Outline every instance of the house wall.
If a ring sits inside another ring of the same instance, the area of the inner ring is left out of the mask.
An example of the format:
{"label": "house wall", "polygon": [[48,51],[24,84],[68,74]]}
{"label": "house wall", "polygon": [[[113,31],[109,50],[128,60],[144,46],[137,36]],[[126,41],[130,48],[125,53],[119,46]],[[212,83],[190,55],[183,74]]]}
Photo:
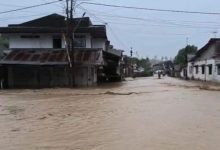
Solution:
{"label": "house wall", "polygon": [[[47,35],[39,34],[40,38],[21,38],[21,35],[23,34],[12,34],[14,35],[9,35],[9,48],[13,49],[14,48],[53,48],[53,35]],[[63,41],[62,47],[64,48],[64,43]],[[25,35],[27,35],[26,33]]]}
{"label": "house wall", "polygon": [[86,66],[82,67],[78,67],[74,69],[76,69],[75,76],[75,82],[77,86],[89,86],[96,85],[97,83],[97,67],[93,66]]}
{"label": "house wall", "polygon": [[180,77],[183,78],[185,77],[184,73],[184,69],[182,69],[180,73]]}
{"label": "house wall", "polygon": [[[41,37],[39,38],[21,38],[21,35],[32,35],[30,34],[11,34],[6,36],[9,38],[9,48],[13,49],[14,48],[53,48],[53,40],[54,34],[35,34],[33,35],[38,35]],[[102,48],[104,51],[106,48],[105,44],[106,40],[104,39],[99,38],[97,39],[92,39],[91,35],[89,34],[76,34],[79,35],[85,35],[86,37],[86,48]],[[62,48],[65,48],[65,40],[66,39],[62,38]]]}
{"label": "house wall", "polygon": [[7,67],[8,73],[8,80],[7,87],[10,88],[39,88],[58,87],[67,87],[69,82],[68,73],[67,67],[63,66],[39,66],[19,65],[12,65],[14,66],[9,66]]}
{"label": "house wall", "polygon": [[193,63],[191,62],[189,62],[187,66],[187,75],[189,79],[193,79],[194,77],[194,68],[195,70]]}
{"label": "house wall", "polygon": [[101,49],[106,50],[106,40],[104,39],[98,38],[94,38],[96,39],[92,39],[92,48],[103,48]]}
{"label": "house wall", "polygon": [[[202,80],[205,81],[220,82],[220,75],[218,75],[218,70],[216,69],[218,69],[216,64],[216,60],[214,59],[210,59],[206,60],[198,61],[194,62],[194,65],[192,63],[188,63],[188,77],[192,79]],[[209,65],[212,65],[212,73],[210,76],[209,71]],[[204,65],[205,67],[205,72],[206,73],[202,74],[202,67],[200,67]],[[196,73],[196,68],[195,66],[198,66],[198,73]],[[193,67],[191,74],[190,72],[190,67]]]}
{"label": "house wall", "polygon": [[[214,43],[216,44],[211,45],[202,55],[193,62],[189,62],[188,65],[187,69],[188,71],[188,77],[191,79],[203,80],[204,81],[220,82],[220,75],[218,75],[218,70],[216,63],[217,65],[217,60],[212,57],[215,56],[216,49],[218,48],[219,43]],[[212,65],[212,73],[210,76],[209,71],[209,66]],[[202,66],[205,66],[205,72],[203,75],[202,72]],[[196,73],[196,66],[198,66],[198,73]]]}
{"label": "house wall", "polygon": [[86,34],[86,48],[92,48],[92,43],[91,38],[93,38],[89,35],[91,34]]}

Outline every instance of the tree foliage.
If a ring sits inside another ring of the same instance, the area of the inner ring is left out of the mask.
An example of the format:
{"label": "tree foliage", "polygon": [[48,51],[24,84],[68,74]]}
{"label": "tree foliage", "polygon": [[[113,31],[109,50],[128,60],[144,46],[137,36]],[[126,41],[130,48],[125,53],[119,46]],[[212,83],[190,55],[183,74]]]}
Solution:
{"label": "tree foliage", "polygon": [[0,49],[7,49],[9,46],[8,40],[2,37],[1,36],[0,34]]}
{"label": "tree foliage", "polygon": [[196,46],[192,45],[189,45],[184,48],[180,49],[177,55],[174,60],[174,63],[178,65],[185,66],[187,62],[187,55],[190,54],[195,54],[197,52],[198,48]]}
{"label": "tree foliage", "polygon": [[145,75],[146,74],[150,74],[151,70],[151,66],[150,59],[149,58],[145,58],[144,60],[144,58],[140,59],[136,58],[133,58],[133,62],[138,66],[136,67],[140,67],[144,68]]}

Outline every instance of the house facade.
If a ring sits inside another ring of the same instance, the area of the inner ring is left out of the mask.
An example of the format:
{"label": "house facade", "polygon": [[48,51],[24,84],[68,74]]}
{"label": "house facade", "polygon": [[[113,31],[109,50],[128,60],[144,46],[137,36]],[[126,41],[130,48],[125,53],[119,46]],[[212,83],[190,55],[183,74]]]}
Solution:
{"label": "house facade", "polygon": [[[7,37],[9,40],[9,49],[24,48],[47,48],[52,49],[64,48],[66,47],[64,34],[66,33],[66,24],[65,17],[57,14],[54,14],[47,16],[20,24],[14,24],[4,28],[3,26],[0,30],[4,37]],[[83,18],[77,18],[73,21],[75,26],[79,26],[75,30],[74,36],[75,40],[75,48],[101,48],[106,51],[106,43],[108,42],[106,32],[105,25],[93,25],[91,21],[87,16]]]}
{"label": "house facade", "polygon": [[210,41],[196,53],[195,57],[194,57],[188,62],[187,71],[188,78],[193,79],[205,81],[218,82],[220,82],[220,39],[210,39]]}
{"label": "house facade", "polygon": [[[88,17],[73,19],[74,29],[74,53],[70,55],[66,48],[66,22],[65,17],[57,14],[53,14],[44,17],[19,24],[10,25],[7,27],[0,27],[0,33],[9,40],[9,48],[11,52],[0,62],[4,67],[5,76],[4,81],[8,88],[19,88],[64,87],[69,86],[71,78],[70,76],[73,75],[74,83],[78,86],[89,86],[97,84],[98,80],[98,75],[99,69],[105,67],[106,64],[104,59],[104,55],[111,55],[108,51],[108,41],[106,33],[106,27],[103,25],[93,25],[91,21]],[[70,73],[72,70],[70,66],[70,57],[74,59],[73,73]],[[121,57],[113,55],[117,58]]]}

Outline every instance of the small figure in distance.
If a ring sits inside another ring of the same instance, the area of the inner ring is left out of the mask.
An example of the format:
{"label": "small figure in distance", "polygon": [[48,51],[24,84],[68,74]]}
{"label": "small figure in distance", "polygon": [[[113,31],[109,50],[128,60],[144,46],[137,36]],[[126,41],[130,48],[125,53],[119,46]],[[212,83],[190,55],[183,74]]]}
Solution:
{"label": "small figure in distance", "polygon": [[161,71],[158,71],[158,79],[161,79]]}

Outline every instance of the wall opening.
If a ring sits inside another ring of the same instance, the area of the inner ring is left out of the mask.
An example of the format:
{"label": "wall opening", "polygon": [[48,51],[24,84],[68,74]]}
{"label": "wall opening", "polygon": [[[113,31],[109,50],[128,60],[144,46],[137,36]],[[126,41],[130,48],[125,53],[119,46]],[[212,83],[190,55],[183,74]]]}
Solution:
{"label": "wall opening", "polygon": [[217,74],[220,75],[220,65],[217,65]]}
{"label": "wall opening", "polygon": [[212,65],[210,65],[208,66],[209,70],[209,75],[212,75]]}
{"label": "wall opening", "polygon": [[201,66],[202,70],[202,74],[205,74],[205,65]]}
{"label": "wall opening", "polygon": [[58,37],[54,37],[53,40],[53,47],[54,49],[58,49],[62,48],[62,40],[60,36],[56,36]]}

